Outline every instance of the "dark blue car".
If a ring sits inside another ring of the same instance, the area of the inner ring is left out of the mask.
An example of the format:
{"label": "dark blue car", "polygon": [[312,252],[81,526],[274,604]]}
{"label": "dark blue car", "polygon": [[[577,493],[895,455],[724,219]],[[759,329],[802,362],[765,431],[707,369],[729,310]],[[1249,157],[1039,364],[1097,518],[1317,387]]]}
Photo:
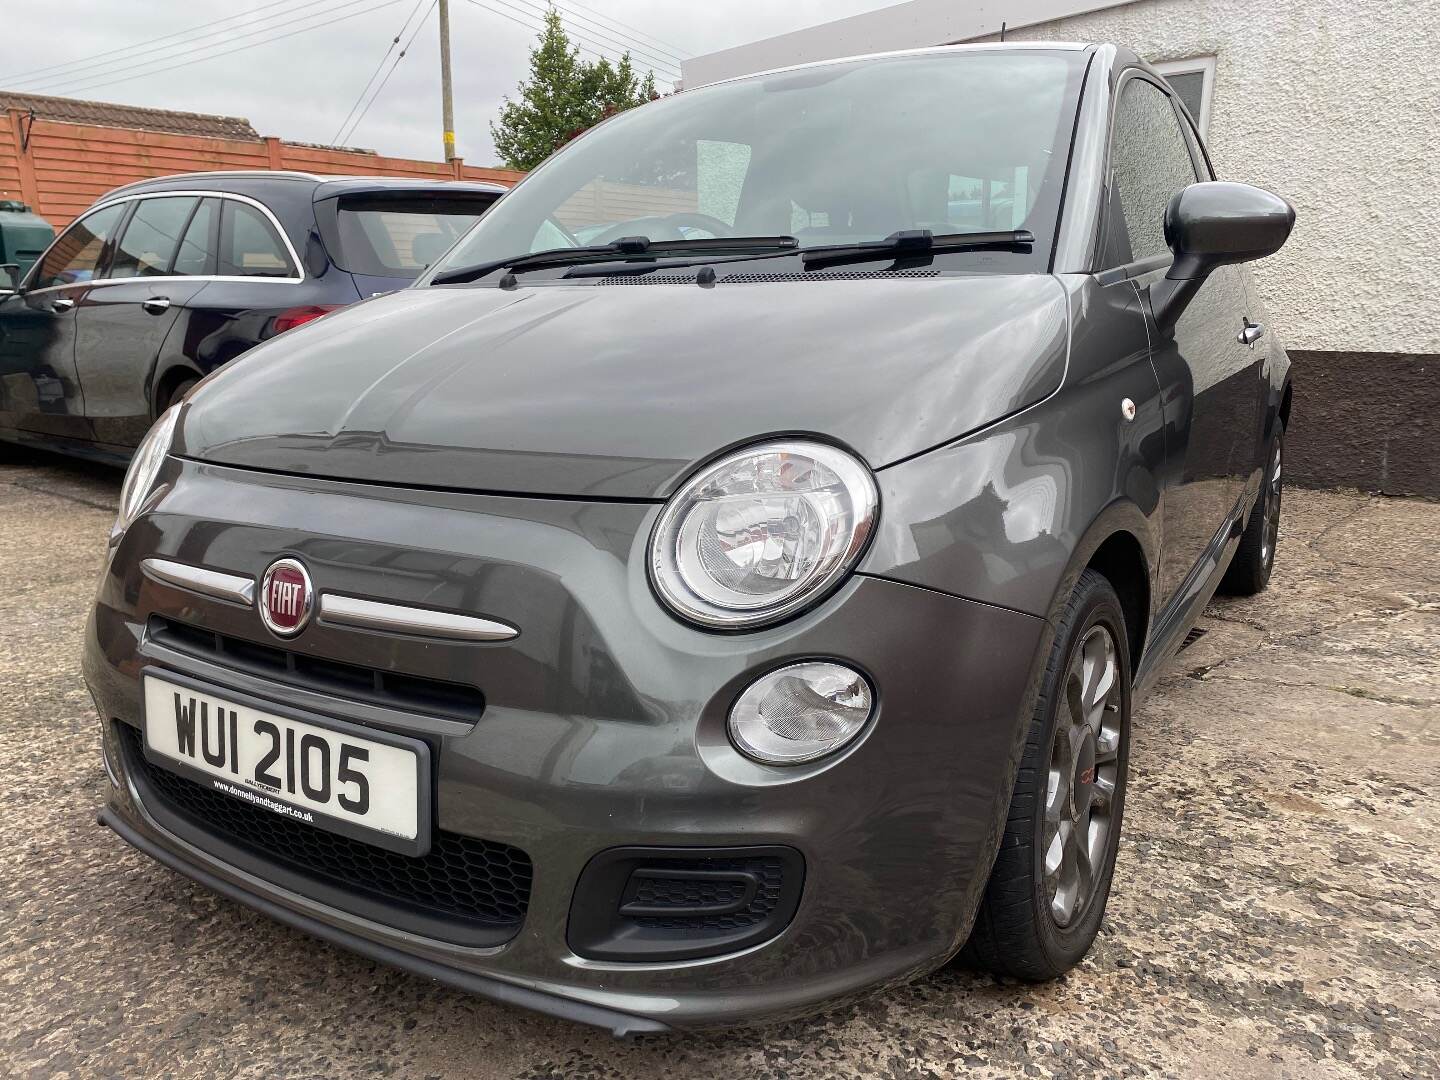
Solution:
{"label": "dark blue car", "polygon": [[405,286],[452,245],[506,189],[481,183],[360,177],[330,178],[291,172],[210,172],[156,178],[113,190],[63,232],[21,280],[13,270],[0,274],[0,438],[124,461],[157,416],[202,377],[262,341],[358,300]]}

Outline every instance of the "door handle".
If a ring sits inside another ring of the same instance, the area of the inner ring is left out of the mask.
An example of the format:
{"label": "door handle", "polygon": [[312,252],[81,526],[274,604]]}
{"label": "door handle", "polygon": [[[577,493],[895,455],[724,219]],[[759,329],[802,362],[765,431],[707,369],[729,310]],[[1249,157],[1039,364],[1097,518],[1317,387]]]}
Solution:
{"label": "door handle", "polygon": [[69,311],[75,307],[75,300],[68,298],[62,297],[52,300],[50,306],[52,311],[58,313],[64,313]]}
{"label": "door handle", "polygon": [[1237,336],[1238,342],[1253,348],[1255,344],[1264,334],[1263,325],[1249,322],[1248,318],[1243,321],[1243,327]]}
{"label": "door handle", "polygon": [[152,315],[161,315],[169,308],[171,301],[166,297],[152,297],[142,302],[141,306],[143,310]]}

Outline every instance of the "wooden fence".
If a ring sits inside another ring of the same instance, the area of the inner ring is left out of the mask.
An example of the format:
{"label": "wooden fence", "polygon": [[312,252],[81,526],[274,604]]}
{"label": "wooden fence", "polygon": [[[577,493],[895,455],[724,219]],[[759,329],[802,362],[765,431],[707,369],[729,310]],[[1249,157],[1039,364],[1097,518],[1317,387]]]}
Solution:
{"label": "wooden fence", "polygon": [[20,199],[60,230],[111,188],[147,178],[181,172],[230,169],[294,170],[327,175],[378,175],[430,179],[457,179],[486,181],[513,187],[525,174],[513,170],[472,167],[459,160],[449,163],[388,157],[286,143],[277,138],[234,140],[34,119],[24,110],[8,109],[0,123],[0,199]]}

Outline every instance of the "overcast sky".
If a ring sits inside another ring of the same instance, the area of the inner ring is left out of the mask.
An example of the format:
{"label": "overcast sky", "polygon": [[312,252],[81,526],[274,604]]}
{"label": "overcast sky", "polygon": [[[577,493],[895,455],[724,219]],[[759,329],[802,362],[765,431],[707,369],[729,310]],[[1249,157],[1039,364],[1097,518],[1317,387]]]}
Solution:
{"label": "overcast sky", "polygon": [[[331,143],[408,15],[411,32],[424,19],[411,48],[346,143],[404,157],[441,158],[437,25],[432,0],[92,0],[66,0],[60,3],[6,3],[0,20],[0,89],[247,117],[260,134],[307,142]],[[623,42],[634,46],[636,62],[654,68],[665,90],[671,79],[638,52],[678,70],[676,60],[888,5],[887,0],[557,0],[572,30],[591,39],[578,44],[615,55]],[[458,151],[472,165],[496,163],[488,124],[525,74],[544,0],[450,0]],[[380,78],[392,68],[398,46],[385,58]]]}

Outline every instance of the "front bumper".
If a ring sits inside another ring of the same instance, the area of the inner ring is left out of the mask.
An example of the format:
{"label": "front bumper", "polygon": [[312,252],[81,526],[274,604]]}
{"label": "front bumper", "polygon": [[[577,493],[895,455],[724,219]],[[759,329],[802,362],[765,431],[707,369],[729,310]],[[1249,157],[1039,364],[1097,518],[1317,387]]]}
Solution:
{"label": "front bumper", "polygon": [[[964,942],[991,864],[1049,630],[1043,620],[886,580],[857,576],[816,610],[782,626],[745,634],[711,634],[685,627],[657,606],[644,579],[642,551],[659,506],[419,492],[269,475],[171,460],[162,476],[165,492],[120,540],[102,579],[85,647],[85,675],[107,727],[107,761],[118,782],[103,818],[127,840],[188,876],[302,929],[373,957],[493,997],[627,1033],[797,1015],[839,995],[908,977],[943,963]],[[322,902],[300,885],[242,868],[161,825],[127,771],[110,723],[143,726],[139,673],[152,664],[230,691],[428,739],[436,748],[434,817],[438,829],[520,848],[533,860],[533,886],[520,930],[499,946],[472,947],[401,929]],[[255,577],[282,554],[301,558],[321,589],[491,616],[520,626],[520,637],[501,644],[436,642],[316,623],[284,646],[299,655],[474,686],[484,695],[483,714],[473,723],[277,685],[251,672],[169,651],[147,632],[155,617],[273,646],[255,611],[191,593],[141,575],[140,559],[157,556]],[[761,845],[795,849],[804,859],[804,886],[793,918],[775,937],[733,953],[673,962],[598,961],[575,955],[566,938],[578,881],[594,856],[617,847],[721,848]],[[725,737],[725,715],[736,694],[763,670],[811,656],[838,658],[864,669],[877,691],[877,711],[868,733],[835,758],[791,769],[765,768],[738,755]]]}

